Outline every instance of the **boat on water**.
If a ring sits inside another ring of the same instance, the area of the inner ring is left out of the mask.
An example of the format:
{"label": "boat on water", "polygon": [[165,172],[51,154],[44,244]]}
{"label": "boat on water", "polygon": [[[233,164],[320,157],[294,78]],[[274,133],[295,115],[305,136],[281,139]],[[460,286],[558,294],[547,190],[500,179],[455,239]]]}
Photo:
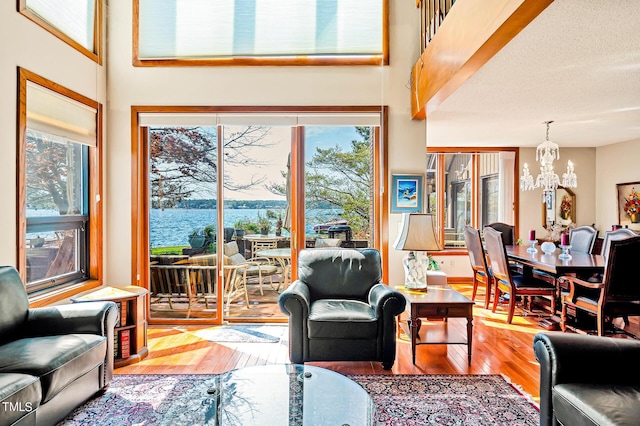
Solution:
{"label": "boat on water", "polygon": [[335,219],[321,224],[317,224],[313,226],[313,230],[317,233],[325,232],[326,233],[330,227],[337,226],[342,226],[347,225],[347,220],[341,219]]}

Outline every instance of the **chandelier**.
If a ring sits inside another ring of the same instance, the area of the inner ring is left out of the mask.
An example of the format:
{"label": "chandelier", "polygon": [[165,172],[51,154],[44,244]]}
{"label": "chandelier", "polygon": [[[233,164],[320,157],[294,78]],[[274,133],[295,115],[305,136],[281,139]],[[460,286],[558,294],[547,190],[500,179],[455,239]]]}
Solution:
{"label": "chandelier", "polygon": [[[521,190],[531,190],[542,187],[545,193],[556,190],[560,184],[559,176],[554,171],[553,162],[560,157],[559,152],[559,148],[557,144],[549,140],[549,129],[550,125],[554,121],[546,121],[546,140],[537,146],[536,153],[536,161],[540,161],[540,174],[537,175],[535,181],[529,170],[528,165],[524,163],[523,174],[520,179],[520,186]],[[574,171],[574,164],[569,160],[567,164],[567,172],[562,174],[562,186],[568,188],[573,188],[577,187],[577,177]]]}

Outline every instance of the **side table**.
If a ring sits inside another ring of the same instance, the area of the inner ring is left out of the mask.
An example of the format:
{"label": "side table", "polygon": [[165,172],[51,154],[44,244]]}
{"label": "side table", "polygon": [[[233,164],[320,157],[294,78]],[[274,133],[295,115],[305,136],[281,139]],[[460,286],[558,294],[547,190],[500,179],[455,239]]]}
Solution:
{"label": "side table", "polygon": [[[468,363],[471,364],[473,325],[473,310],[474,302],[449,286],[443,285],[433,285],[428,287],[428,292],[423,292],[407,290],[402,285],[395,288],[402,293],[407,302],[405,310],[409,317],[406,325],[400,320],[399,325],[407,335],[411,336],[412,361],[415,365],[416,346],[424,344],[466,344],[468,348]],[[457,341],[417,342],[418,333],[422,323],[421,318],[443,319],[454,318],[467,318],[467,341]]]}
{"label": "side table", "polygon": [[115,328],[114,339],[114,367],[117,368],[138,362],[148,355],[147,340],[146,297],[148,290],[138,286],[126,286],[122,287],[104,287],[69,298],[74,303],[93,301],[112,301],[116,303],[120,312],[120,318]]}

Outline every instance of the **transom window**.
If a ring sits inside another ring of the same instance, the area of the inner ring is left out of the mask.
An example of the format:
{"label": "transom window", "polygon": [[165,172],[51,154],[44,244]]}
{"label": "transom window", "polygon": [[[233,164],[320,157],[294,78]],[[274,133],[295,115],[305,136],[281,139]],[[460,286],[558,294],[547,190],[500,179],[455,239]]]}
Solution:
{"label": "transom window", "polygon": [[100,13],[102,0],[18,0],[18,11],[22,14],[95,61],[100,63],[99,52]]}
{"label": "transom window", "polygon": [[246,0],[224,1],[200,0],[135,0],[134,4],[137,8],[134,18],[138,30],[133,32],[139,43],[132,44],[138,49],[133,55],[139,59],[137,65],[153,65],[157,63],[144,61],[167,61],[184,60],[209,64],[241,64],[252,58],[254,64],[298,64],[321,63],[328,60],[334,63],[367,64],[380,64],[386,56],[385,48],[387,0]]}

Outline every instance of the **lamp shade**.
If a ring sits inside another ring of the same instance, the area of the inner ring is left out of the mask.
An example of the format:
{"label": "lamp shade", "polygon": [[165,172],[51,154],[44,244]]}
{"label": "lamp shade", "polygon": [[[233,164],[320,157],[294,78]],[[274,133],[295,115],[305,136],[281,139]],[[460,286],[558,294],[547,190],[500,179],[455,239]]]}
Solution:
{"label": "lamp shade", "polygon": [[400,232],[392,247],[398,250],[423,251],[433,251],[442,249],[435,231],[434,215],[430,214],[410,213],[404,213],[402,219]]}

